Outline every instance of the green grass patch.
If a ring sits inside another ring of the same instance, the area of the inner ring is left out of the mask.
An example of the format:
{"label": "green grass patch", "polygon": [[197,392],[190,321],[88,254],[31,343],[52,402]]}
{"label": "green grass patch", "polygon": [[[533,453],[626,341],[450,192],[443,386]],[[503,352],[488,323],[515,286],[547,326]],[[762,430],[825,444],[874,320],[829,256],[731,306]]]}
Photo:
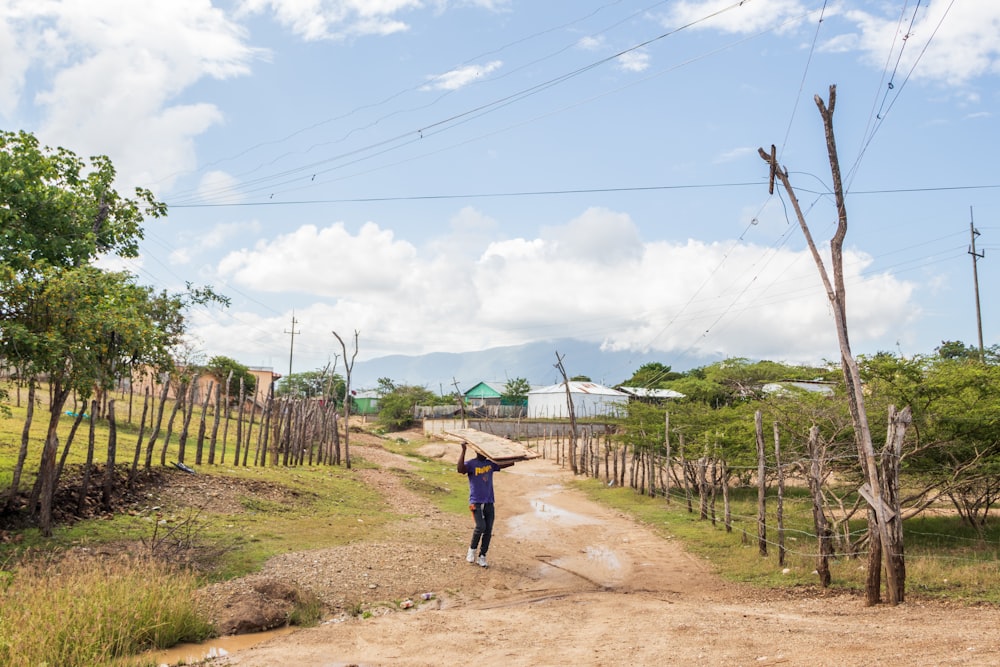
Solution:
{"label": "green grass patch", "polygon": [[[697,498],[690,513],[683,498],[673,497],[668,504],[662,497],[650,498],[627,488],[611,487],[593,479],[581,479],[572,483],[590,498],[630,515],[664,537],[681,541],[687,551],[708,563],[723,578],[762,587],[783,587],[818,586],[817,548],[809,503],[802,490],[787,491],[784,505],[785,549],[784,565],[778,562],[776,502],[769,497],[767,521],[768,554],[761,557],[758,546],[755,489],[736,489],[731,496],[732,531],[724,529],[722,498],[717,499],[715,525],[708,519],[700,519]],[[968,603],[1000,603],[1000,527],[992,526],[982,538],[956,516],[918,516],[904,522],[908,594],[948,599]],[[832,588],[855,591],[864,591],[867,557],[856,558],[839,557],[830,561]],[[864,532],[866,524],[862,519],[852,524],[851,531]]]}

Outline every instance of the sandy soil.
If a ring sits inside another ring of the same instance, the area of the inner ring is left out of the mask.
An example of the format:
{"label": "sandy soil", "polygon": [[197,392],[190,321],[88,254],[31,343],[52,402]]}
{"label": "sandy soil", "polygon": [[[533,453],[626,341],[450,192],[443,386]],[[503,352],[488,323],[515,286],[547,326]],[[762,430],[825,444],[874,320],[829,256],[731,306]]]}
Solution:
{"label": "sandy soil", "polygon": [[[565,487],[569,474],[547,459],[524,462],[497,475],[498,517],[488,569],[464,562],[472,518],[442,514],[398,484],[399,472],[407,470],[406,460],[374,447],[357,453],[384,466],[381,471],[364,471],[370,482],[396,497],[411,517],[375,543],[282,557],[269,564],[260,575],[296,579],[334,607],[367,601],[370,618],[342,614],[318,627],[294,631],[233,653],[212,663],[247,667],[375,665],[708,665],[1000,665],[1000,609],[914,601],[895,607],[865,608],[860,597],[817,590],[769,592],[724,582],[677,544]],[[439,444],[443,465],[453,466],[458,448]],[[377,596],[397,603],[370,605]],[[431,601],[420,600],[420,591],[435,593]],[[410,598],[414,607],[404,609],[397,602]]]}

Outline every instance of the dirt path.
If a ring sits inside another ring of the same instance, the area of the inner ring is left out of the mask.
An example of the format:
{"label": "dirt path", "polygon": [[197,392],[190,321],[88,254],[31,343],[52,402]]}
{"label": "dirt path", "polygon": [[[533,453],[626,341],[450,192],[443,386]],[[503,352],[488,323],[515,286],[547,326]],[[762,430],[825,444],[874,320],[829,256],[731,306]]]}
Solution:
{"label": "dirt path", "polygon": [[[408,553],[404,541],[389,546],[397,559],[385,566],[420,571],[435,585],[435,598],[406,610],[365,619],[352,618],[293,632],[228,656],[216,664],[261,667],[279,665],[330,667],[345,665],[622,665],[685,664],[712,665],[1000,665],[1000,609],[909,602],[896,608],[865,608],[857,597],[847,595],[805,596],[787,592],[767,593],[723,582],[676,544],[563,486],[569,476],[548,460],[523,462],[497,475],[498,520],[487,570],[466,563],[463,555],[472,524],[431,510],[417,512],[409,529],[424,530],[435,524],[444,551],[428,551],[424,544]],[[455,459],[449,449],[442,464]]]}

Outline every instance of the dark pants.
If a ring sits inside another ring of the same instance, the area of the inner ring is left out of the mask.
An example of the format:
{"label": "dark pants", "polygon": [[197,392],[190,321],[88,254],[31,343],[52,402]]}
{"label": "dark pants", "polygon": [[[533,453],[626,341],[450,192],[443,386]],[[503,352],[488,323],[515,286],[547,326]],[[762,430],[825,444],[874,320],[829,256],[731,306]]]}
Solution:
{"label": "dark pants", "polygon": [[485,555],[488,551],[492,534],[495,516],[495,509],[493,503],[477,503],[472,505],[472,511],[475,522],[475,526],[472,537],[470,548],[475,550],[478,546],[480,555]]}

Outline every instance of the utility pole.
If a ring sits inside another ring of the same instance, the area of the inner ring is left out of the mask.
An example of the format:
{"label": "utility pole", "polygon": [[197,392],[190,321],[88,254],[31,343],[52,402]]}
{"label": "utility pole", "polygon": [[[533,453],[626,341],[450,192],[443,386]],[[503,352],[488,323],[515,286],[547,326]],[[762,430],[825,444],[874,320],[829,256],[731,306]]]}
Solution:
{"label": "utility pole", "polygon": [[977,325],[979,357],[981,362],[985,360],[983,336],[977,266],[978,259],[983,258],[985,253],[983,252],[977,253],[975,245],[976,237],[981,234],[975,229],[973,219],[973,210],[970,205],[970,248],[969,253],[972,257],[974,287],[975,291],[975,301]]}
{"label": "utility pole", "polygon": [[292,374],[292,365],[294,346],[294,336],[301,332],[295,330],[295,326],[297,323],[293,310],[292,317],[292,322],[291,331],[284,331],[285,334],[290,334],[291,336],[289,359],[289,381]]}

